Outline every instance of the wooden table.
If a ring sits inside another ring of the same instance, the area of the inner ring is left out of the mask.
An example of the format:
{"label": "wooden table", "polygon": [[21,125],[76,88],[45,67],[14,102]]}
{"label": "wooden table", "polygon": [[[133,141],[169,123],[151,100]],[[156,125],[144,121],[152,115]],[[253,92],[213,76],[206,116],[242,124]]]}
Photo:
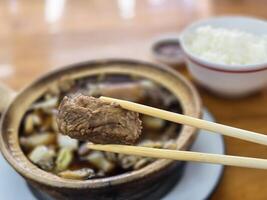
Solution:
{"label": "wooden table", "polygon": [[[48,0],[44,1],[28,0],[0,1],[0,80],[18,90],[45,72],[64,65],[94,58],[113,57],[128,57],[148,60],[152,60],[149,50],[150,45],[155,37],[173,32],[177,33],[194,20],[222,14],[232,14],[251,15],[259,17],[267,17],[266,1],[224,0],[211,1],[207,0],[198,1],[190,0],[179,1],[175,0],[150,0],[142,1],[126,0],[118,1],[93,0],[89,1],[83,0]],[[225,124],[255,131],[267,133],[267,90],[246,98],[237,100],[229,100],[216,97],[199,88],[204,104],[214,115],[218,121]],[[267,198],[267,171],[230,167],[226,167],[223,178],[211,199],[240,199],[244,200],[251,199],[258,200]],[[227,151],[228,154],[267,158],[267,147],[257,145],[231,138],[225,138]],[[190,78],[185,69],[179,70]]]}

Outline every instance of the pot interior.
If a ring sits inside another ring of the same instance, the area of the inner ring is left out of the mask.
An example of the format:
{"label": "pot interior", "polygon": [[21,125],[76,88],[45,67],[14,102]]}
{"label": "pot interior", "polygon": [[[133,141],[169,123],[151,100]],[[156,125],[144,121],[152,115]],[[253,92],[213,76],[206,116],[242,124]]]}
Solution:
{"label": "pot interior", "polygon": [[[165,92],[173,95],[177,99],[176,104],[169,108],[171,111],[183,113],[190,116],[199,117],[200,113],[200,103],[197,94],[189,83],[171,70],[163,67],[159,67],[152,64],[135,61],[126,61],[112,60],[105,62],[98,62],[100,61],[79,64],[53,72],[43,77],[32,84],[20,93],[15,99],[5,113],[2,122],[1,148],[3,153],[6,158],[17,171],[28,178],[47,184],[56,186],[75,187],[83,186],[95,188],[96,187],[102,187],[110,183],[117,184],[136,179],[157,171],[172,163],[172,161],[162,160],[158,160],[140,169],[133,171],[121,171],[121,173],[115,173],[108,177],[86,180],[79,180],[65,179],[51,173],[43,170],[30,162],[25,154],[29,153],[24,149],[22,149],[19,143],[19,135],[23,132],[22,130],[25,123],[24,118],[32,104],[39,99],[43,99],[45,94],[52,89],[57,88],[60,84],[75,81],[74,87],[70,91],[75,93],[79,89],[79,92],[87,92],[85,83],[91,85],[98,82],[109,84],[112,83],[126,83],[138,81],[149,81],[162,88]],[[191,127],[176,125],[176,135],[172,138],[177,141],[177,149],[186,149],[192,143],[194,135],[195,129]]]}

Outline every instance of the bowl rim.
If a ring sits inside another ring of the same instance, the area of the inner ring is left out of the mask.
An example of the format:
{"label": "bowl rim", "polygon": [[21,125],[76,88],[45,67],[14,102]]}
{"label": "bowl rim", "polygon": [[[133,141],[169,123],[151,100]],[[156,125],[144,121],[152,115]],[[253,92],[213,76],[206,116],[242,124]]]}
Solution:
{"label": "bowl rim", "polygon": [[[195,117],[201,117],[202,112],[201,108],[202,104],[198,93],[193,85],[181,75],[172,69],[163,65],[139,60],[122,58],[124,59],[107,59],[100,59],[71,64],[66,66],[49,72],[38,78],[19,92],[3,113],[1,121],[0,149],[4,157],[13,168],[26,179],[52,187],[67,188],[73,189],[82,188],[90,188],[95,189],[107,186],[116,185],[130,182],[155,173],[174,163],[174,161],[160,159],[145,167],[138,170],[125,173],[114,176],[96,179],[82,180],[65,179],[45,171],[39,168],[28,160],[29,163],[23,164],[16,161],[15,156],[22,157],[20,156],[27,157],[22,151],[19,144],[18,145],[21,152],[10,152],[3,136],[5,132],[7,135],[10,130],[3,129],[5,125],[4,121],[8,121],[10,117],[12,108],[17,107],[20,96],[26,95],[27,92],[33,87],[56,76],[60,73],[65,73],[78,67],[92,66],[106,64],[112,64],[143,65],[149,67],[155,68],[158,70],[162,70],[175,77],[180,79],[180,82],[184,84],[192,97],[192,101],[196,107],[195,108]],[[193,127],[183,126],[181,132],[187,128],[187,135],[188,133],[192,139],[197,129]],[[33,169],[43,173],[43,177],[41,174],[32,173]],[[18,141],[18,130],[16,136]],[[190,140],[190,137],[187,142]]]}
{"label": "bowl rim", "polygon": [[[186,58],[193,61],[199,65],[200,65],[204,67],[215,71],[228,72],[234,72],[232,73],[239,72],[244,73],[251,72],[255,72],[265,70],[267,69],[267,60],[266,62],[251,64],[247,64],[243,65],[239,64],[235,65],[231,65],[218,63],[206,60],[190,52],[187,47],[186,43],[184,39],[189,33],[197,27],[201,26],[203,24],[208,24],[206,23],[222,20],[226,21],[225,22],[233,20],[237,20],[250,21],[251,23],[255,22],[256,23],[261,23],[265,25],[267,28],[267,21],[263,19],[257,18],[251,16],[233,15],[221,15],[223,16],[214,17],[206,19],[198,20],[194,22],[185,28],[181,33],[179,37],[180,43],[184,53],[185,53]],[[267,36],[267,31],[266,34]]]}

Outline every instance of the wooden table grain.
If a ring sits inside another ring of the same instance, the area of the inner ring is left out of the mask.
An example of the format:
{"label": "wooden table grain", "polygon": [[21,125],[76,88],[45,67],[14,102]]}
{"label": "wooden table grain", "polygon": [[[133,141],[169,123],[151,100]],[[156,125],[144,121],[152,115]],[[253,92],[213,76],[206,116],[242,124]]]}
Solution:
{"label": "wooden table grain", "polygon": [[[179,0],[109,0],[77,0],[73,1],[67,0],[47,0],[43,1],[29,0],[11,0],[7,1],[0,1],[0,80],[16,90],[20,89],[45,72],[68,64],[96,58],[119,57],[127,57],[153,61],[150,52],[150,45],[154,38],[166,34],[177,33],[193,21],[213,16],[230,14],[241,15],[248,15],[267,19],[266,1],[244,0]],[[212,112],[218,122],[258,132],[267,133],[267,89],[249,97],[236,100],[228,100],[217,97],[200,88],[199,89],[204,105]],[[222,180],[211,198],[215,200],[235,199],[250,200],[248,199],[262,200],[267,198],[267,191],[265,187],[267,183],[267,171],[232,167],[226,167]],[[227,154],[267,158],[267,147],[225,137]],[[189,77],[187,70],[182,67],[179,71]]]}

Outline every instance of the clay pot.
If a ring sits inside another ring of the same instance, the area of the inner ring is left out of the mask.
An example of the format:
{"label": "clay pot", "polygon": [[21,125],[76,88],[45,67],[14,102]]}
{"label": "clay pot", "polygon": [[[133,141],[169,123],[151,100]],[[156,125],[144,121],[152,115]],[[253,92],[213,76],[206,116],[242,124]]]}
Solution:
{"label": "clay pot", "polygon": [[[102,60],[92,61],[71,65],[49,73],[38,79],[31,84],[12,98],[10,90],[0,90],[2,92],[1,97],[5,96],[6,101],[2,102],[2,109],[10,100],[11,102],[4,111],[2,117],[0,141],[0,145],[2,153],[11,166],[32,186],[56,199],[120,199],[158,199],[164,194],[173,186],[177,179],[179,174],[177,170],[180,163],[175,161],[160,159],[145,167],[139,170],[134,171],[110,177],[80,181],[81,180],[71,180],[62,178],[41,169],[30,162],[24,154],[19,144],[18,136],[20,124],[27,109],[32,103],[46,92],[46,90],[56,84],[61,78],[74,79],[106,73],[107,74],[113,74],[132,75],[150,79],[167,88],[178,98],[184,114],[195,117],[200,117],[201,113],[201,103],[198,95],[194,87],[188,81],[175,71],[167,67],[146,62],[126,59],[111,59],[107,60]],[[180,133],[177,138],[178,148],[182,150],[188,149],[194,140],[196,129],[188,126],[182,126]]]}

